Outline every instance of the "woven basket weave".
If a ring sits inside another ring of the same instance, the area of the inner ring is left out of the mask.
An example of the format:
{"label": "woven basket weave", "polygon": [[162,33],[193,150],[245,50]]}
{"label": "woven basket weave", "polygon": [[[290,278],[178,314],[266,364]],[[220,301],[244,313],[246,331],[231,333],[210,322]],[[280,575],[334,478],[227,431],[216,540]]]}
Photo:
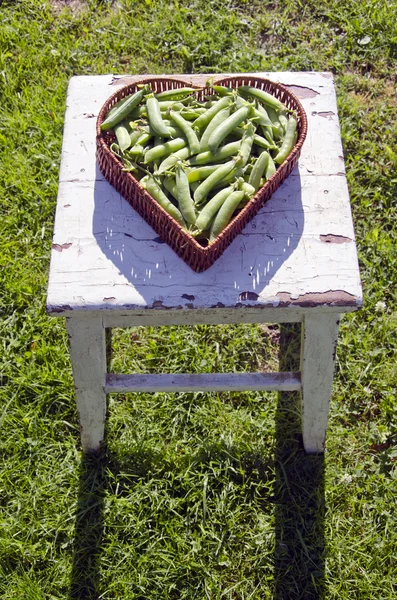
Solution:
{"label": "woven basket weave", "polygon": [[[154,93],[186,86],[186,81],[175,79],[154,78],[146,79],[119,89],[106,101],[99,113],[96,128],[97,162],[103,175],[112,185],[148,223],[161,238],[165,242],[196,272],[206,271],[222,254],[225,250],[289,175],[297,163],[307,131],[307,118],[304,110],[298,99],[282,85],[263,78],[244,76],[239,77],[225,77],[217,79],[214,84],[236,88],[241,85],[249,85],[270,93],[283,103],[287,108],[295,111],[297,118],[298,139],[291,153],[267,182],[235,217],[214,241],[205,246],[191,236],[157,203],[131,174],[123,171],[123,165],[109,149],[110,144],[113,140],[111,132],[101,132],[101,125],[110,109],[121,99],[136,92],[138,84],[149,84]],[[197,99],[201,101],[213,92],[210,87],[198,88]]]}

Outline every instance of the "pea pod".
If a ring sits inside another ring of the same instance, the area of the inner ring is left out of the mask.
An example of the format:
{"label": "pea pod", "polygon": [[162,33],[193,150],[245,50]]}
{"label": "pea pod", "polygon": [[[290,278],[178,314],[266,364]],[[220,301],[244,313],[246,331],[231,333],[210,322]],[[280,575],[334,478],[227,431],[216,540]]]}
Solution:
{"label": "pea pod", "polygon": [[291,115],[288,121],[286,131],[282,145],[279,152],[274,159],[274,163],[281,164],[285,160],[290,153],[295,143],[295,136],[297,129],[297,121],[295,117]]}
{"label": "pea pod", "polygon": [[257,159],[251,172],[248,182],[254,188],[255,192],[259,189],[261,179],[268,165],[270,156],[267,151],[263,151]]}
{"label": "pea pod", "polygon": [[229,196],[224,202],[218,212],[215,218],[211,227],[210,234],[210,242],[214,241],[219,234],[224,230],[229,223],[232,216],[234,212],[237,208],[241,201],[244,197],[245,193],[243,190],[238,190],[229,195]]}
{"label": "pea pod", "polygon": [[181,115],[176,112],[171,110],[170,115],[172,119],[180,128],[187,139],[191,154],[197,154],[200,150],[200,143],[195,132],[194,132],[192,127]]}
{"label": "pea pod", "polygon": [[258,99],[266,105],[275,109],[279,111],[285,109],[285,105],[284,105],[276,98],[272,95],[264,91],[254,87],[246,85],[238,86],[238,91],[243,95],[247,95],[254,98]]}
{"label": "pea pod", "polygon": [[209,139],[208,144],[209,148],[211,152],[215,153],[222,141],[237,127],[247,118],[251,110],[249,106],[245,106],[240,108],[234,113],[233,113],[221,124],[213,131]]}
{"label": "pea pod", "polygon": [[145,163],[149,163],[160,158],[170,155],[171,153],[181,149],[186,146],[186,140],[182,138],[175,138],[163,144],[150,149],[146,152],[145,157]]}
{"label": "pea pod", "polygon": [[130,147],[131,143],[131,139],[130,134],[127,128],[121,123],[114,127],[114,131],[116,136],[117,142],[122,153]]}
{"label": "pea pod", "polygon": [[169,200],[153,177],[148,175],[140,181],[141,184],[148,192],[168,214],[174,218],[181,226],[185,226],[183,218],[180,212],[173,203]]}
{"label": "pea pod", "polygon": [[129,97],[127,101],[119,105],[117,109],[109,116],[104,121],[101,126],[101,130],[105,131],[113,128],[125,118],[139,103],[142,99],[148,88],[144,87],[143,88],[131,96]]}
{"label": "pea pod", "polygon": [[197,129],[201,129],[207,126],[210,122],[220,110],[226,108],[230,105],[231,101],[230,97],[224,97],[218,101],[202,115],[197,119],[193,122],[193,126]]}
{"label": "pea pod", "polygon": [[163,137],[170,137],[170,132],[168,128],[165,124],[161,115],[159,104],[157,99],[153,96],[148,96],[146,100],[146,104],[148,115],[149,122],[150,126],[154,131],[156,135]]}
{"label": "pea pod", "polygon": [[230,186],[221,190],[212,198],[208,202],[203,208],[200,212],[197,218],[196,223],[196,227],[201,231],[205,231],[209,226],[212,220],[224,202],[235,189],[231,186]]}
{"label": "pea pod", "polygon": [[197,88],[185,87],[180,88],[172,89],[161,92],[154,95],[157,100],[179,100],[188,96],[195,92],[197,92]]}
{"label": "pea pod", "polygon": [[180,160],[184,160],[189,157],[190,153],[190,149],[186,146],[176,151],[163,160],[158,169],[158,173],[162,173],[170,169]]}
{"label": "pea pod", "polygon": [[220,167],[216,164],[214,165],[208,165],[200,166],[196,168],[187,169],[187,175],[190,184],[197,181],[202,181],[208,177]]}
{"label": "pea pod", "polygon": [[189,164],[193,166],[198,165],[204,165],[215,162],[220,162],[225,159],[237,154],[239,150],[241,145],[241,141],[235,141],[237,142],[232,142],[222,147],[214,154],[209,151],[201,152],[192,157],[188,159]]}
{"label": "pea pod", "polygon": [[200,153],[204,152],[208,150],[208,141],[214,130],[226,120],[230,114],[230,108],[224,108],[218,112],[211,120],[202,134],[200,141]]}
{"label": "pea pod", "polygon": [[252,122],[249,122],[244,133],[239,151],[239,155],[241,159],[241,166],[244,167],[247,163],[250,157],[252,146],[253,146],[254,138],[255,127]]}
{"label": "pea pod", "polygon": [[270,178],[276,171],[276,167],[273,160],[271,156],[269,154],[269,159],[267,167],[265,172],[265,176],[266,180],[270,179]]}
{"label": "pea pod", "polygon": [[194,193],[194,200],[196,204],[200,204],[204,198],[206,198],[215,185],[224,179],[234,168],[236,164],[236,159],[222,165],[200,184]]}
{"label": "pea pod", "polygon": [[195,224],[196,220],[196,214],[193,201],[191,197],[190,192],[189,183],[187,175],[182,166],[179,164],[176,171],[176,181],[177,197],[179,209],[183,217],[188,224]]}
{"label": "pea pod", "polygon": [[212,87],[215,92],[220,96],[222,97],[225,96],[229,96],[233,94],[233,89],[225,86],[219,85],[213,85]]}

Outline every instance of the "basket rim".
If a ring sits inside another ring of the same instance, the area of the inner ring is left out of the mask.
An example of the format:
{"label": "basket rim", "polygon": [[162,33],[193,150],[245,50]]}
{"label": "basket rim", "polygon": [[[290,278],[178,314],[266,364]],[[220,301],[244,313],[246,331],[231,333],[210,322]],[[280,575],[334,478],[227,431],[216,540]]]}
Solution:
{"label": "basket rim", "polygon": [[212,255],[222,243],[236,223],[236,219],[243,219],[251,207],[256,204],[261,204],[262,198],[271,187],[275,179],[300,155],[302,147],[307,135],[308,123],[306,112],[297,96],[281,83],[273,81],[265,77],[251,76],[247,74],[237,75],[215,74],[210,76],[204,87],[189,81],[189,87],[195,88],[199,92],[205,90],[212,91],[212,85],[235,83],[243,79],[252,82],[250,85],[258,83],[262,85],[264,84],[293,100],[297,107],[296,111],[299,117],[299,131],[298,138],[293,148],[284,161],[280,164],[275,172],[214,240],[203,246],[163,208],[156,201],[130,172],[123,171],[124,165],[111,151],[100,128],[111,107],[111,103],[135,92],[139,86],[146,84],[167,83],[176,84],[175,89],[186,86],[186,80],[179,79],[178,76],[160,77],[154,75],[149,77],[145,76],[134,82],[118,88],[103,104],[98,115],[96,123],[96,140],[102,151],[114,161],[125,177],[153,202],[157,210],[164,215],[172,228],[177,230],[196,251],[204,258]]}

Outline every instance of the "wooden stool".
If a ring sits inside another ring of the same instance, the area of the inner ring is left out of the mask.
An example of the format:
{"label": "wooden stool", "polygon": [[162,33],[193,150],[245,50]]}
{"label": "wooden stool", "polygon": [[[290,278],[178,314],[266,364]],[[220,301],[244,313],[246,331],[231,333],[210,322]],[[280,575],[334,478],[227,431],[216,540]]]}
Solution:
{"label": "wooden stool", "polygon": [[[84,452],[97,450],[104,438],[107,393],[126,392],[257,390],[300,390],[302,401],[302,427],[304,447],[309,454],[323,452],[333,377],[340,313],[356,310],[361,306],[361,286],[332,76],[328,73],[253,73],[283,83],[299,97],[307,113],[309,129],[298,166],[265,206],[212,267],[202,274],[195,273],[170,249],[103,177],[95,164],[95,123],[100,108],[117,86],[148,77],[83,76],[71,78],[68,93],[59,187],[46,309],[51,316],[66,317]],[[252,323],[302,322],[301,370],[297,373],[119,375],[107,373],[105,336],[106,328],[135,326]],[[186,76],[186,83],[204,84],[208,76]]]}

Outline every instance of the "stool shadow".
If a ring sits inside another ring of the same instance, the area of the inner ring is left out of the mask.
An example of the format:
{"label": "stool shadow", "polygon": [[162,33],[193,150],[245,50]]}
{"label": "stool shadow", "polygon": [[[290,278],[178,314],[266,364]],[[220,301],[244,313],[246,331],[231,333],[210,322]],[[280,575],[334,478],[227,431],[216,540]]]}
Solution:
{"label": "stool shadow", "polygon": [[[322,600],[325,596],[325,553],[324,526],[325,510],[324,487],[324,456],[306,455],[302,447],[299,402],[299,395],[295,393],[280,393],[276,413],[276,436],[275,453],[265,457],[245,456],[244,461],[247,472],[253,464],[264,484],[268,481],[269,485],[263,496],[264,506],[269,507],[269,500],[275,509],[275,538],[273,600]],[[139,465],[143,472],[149,471],[152,458],[148,455],[112,454],[105,445],[99,454],[82,456],[80,468],[80,479],[73,549],[73,562],[68,600],[97,600],[101,597],[100,568],[99,564],[104,531],[104,500],[106,491],[111,484],[108,474],[121,474],[124,466],[133,460],[135,467]],[[299,371],[299,324],[280,325],[280,371]],[[220,461],[224,453],[222,448],[217,446],[210,450]],[[276,481],[272,490],[270,482],[275,471]],[[226,448],[228,457],[233,453],[231,448]],[[207,459],[203,455],[199,461],[204,464]]]}
{"label": "stool shadow", "polygon": [[103,506],[106,487],[105,476],[105,468],[106,464],[105,451],[96,454],[83,455],[80,466],[79,488],[73,548],[73,560],[70,587],[69,600],[98,600],[100,596],[99,569],[99,558],[103,532]]}
{"label": "stool shadow", "polygon": [[[275,577],[274,600],[319,600],[325,596],[325,547],[324,530],[325,508],[324,483],[324,455],[306,455],[302,444],[299,401],[299,393],[283,393],[279,394],[276,418],[276,441],[275,462],[276,474],[275,497],[276,512],[275,519]],[[288,324],[280,326],[280,371],[299,371],[300,324]]]}

